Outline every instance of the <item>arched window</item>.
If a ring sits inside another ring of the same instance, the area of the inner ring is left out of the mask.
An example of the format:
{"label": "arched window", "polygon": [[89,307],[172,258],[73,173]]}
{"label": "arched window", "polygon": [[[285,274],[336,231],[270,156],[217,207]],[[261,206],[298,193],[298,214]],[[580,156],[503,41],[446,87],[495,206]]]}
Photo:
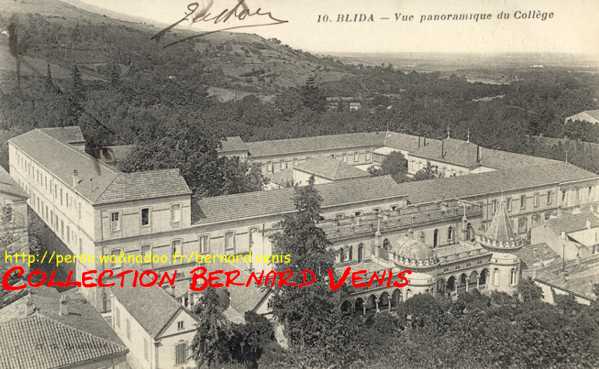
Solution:
{"label": "arched window", "polygon": [[343,247],[341,249],[340,247],[339,254],[339,260],[340,262],[344,262],[345,260],[345,251]]}
{"label": "arched window", "polygon": [[364,247],[362,243],[361,242],[358,246],[358,261],[362,261],[364,256],[363,253],[363,249]]}
{"label": "arched window", "polygon": [[472,223],[467,223],[466,230],[466,240],[471,241],[474,239],[474,233],[473,228],[471,224]]}
{"label": "arched window", "polygon": [[349,261],[353,260],[353,247],[354,246],[350,245],[348,247],[348,259]]}
{"label": "arched window", "polygon": [[433,248],[436,248],[438,245],[438,231],[436,228],[433,233]]}
{"label": "arched window", "polygon": [[449,226],[447,235],[448,243],[450,243],[450,244],[454,242],[454,230],[452,226]]}

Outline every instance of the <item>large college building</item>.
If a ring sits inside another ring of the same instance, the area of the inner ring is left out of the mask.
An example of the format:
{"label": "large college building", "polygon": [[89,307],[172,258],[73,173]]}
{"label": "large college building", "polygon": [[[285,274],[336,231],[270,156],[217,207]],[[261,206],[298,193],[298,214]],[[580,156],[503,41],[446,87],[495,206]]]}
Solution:
{"label": "large college building", "polygon": [[[344,167],[326,164],[336,172],[322,175],[327,179],[316,186],[323,199],[321,226],[333,244],[339,267],[355,264],[370,271],[408,267],[414,269],[410,286],[399,291],[385,290],[357,291],[344,302],[343,309],[384,309],[416,292],[458,294],[473,288],[512,291],[519,279],[519,262],[513,252],[527,244],[531,229],[549,219],[599,201],[599,176],[566,163],[484,148],[470,142],[453,139],[436,140],[396,133],[357,133],[249,143],[229,138],[220,153],[260,163],[268,176],[297,167],[303,173],[311,173],[324,167],[317,159],[340,160]],[[78,126],[33,130],[9,140],[10,174],[28,196],[28,205],[47,225],[61,242],[52,246],[61,252],[90,255],[160,255],[167,256],[196,254],[269,255],[273,252],[270,239],[283,215],[294,212],[293,188],[196,199],[177,169],[129,173],[121,173],[114,162],[128,147],[115,147],[110,160],[98,160],[84,152],[85,140]],[[407,157],[410,174],[429,164],[443,178],[398,184],[389,176],[374,177],[360,176],[355,172],[377,163],[392,151],[401,151]],[[82,293],[101,311],[110,310],[110,298],[105,290],[83,289]],[[176,263],[150,263],[142,267],[164,270],[191,268],[195,262],[177,257]],[[76,265],[77,275],[88,269],[123,268],[121,263],[108,266],[81,262]],[[244,265],[249,270],[267,269],[270,265],[257,262]]]}

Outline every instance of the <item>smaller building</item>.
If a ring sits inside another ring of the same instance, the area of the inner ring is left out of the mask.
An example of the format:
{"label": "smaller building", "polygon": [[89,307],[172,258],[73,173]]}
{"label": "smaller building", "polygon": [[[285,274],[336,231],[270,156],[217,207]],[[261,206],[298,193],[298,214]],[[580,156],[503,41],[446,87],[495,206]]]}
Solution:
{"label": "smaller building", "polygon": [[108,369],[124,368],[120,365],[126,352],[124,347],[86,332],[81,331],[59,322],[42,316],[33,316],[23,319],[16,319],[0,324],[0,349],[2,353],[0,357],[0,369]]}
{"label": "smaller building", "polygon": [[40,287],[27,291],[27,295],[0,310],[0,369],[130,369],[126,361],[127,349],[98,312],[83,297],[76,289],[61,293],[52,288]]}
{"label": "smaller building", "polygon": [[540,225],[531,229],[531,244],[537,244],[544,243],[555,253],[567,261],[579,259],[588,257],[592,255],[599,255],[599,218],[596,212],[589,208],[583,211],[567,212],[563,212]]}
{"label": "smaller building", "polygon": [[293,169],[293,183],[299,185],[306,185],[310,177],[314,176],[315,180],[315,184],[321,184],[334,182],[344,180],[366,177],[370,176],[367,172],[351,166],[340,160],[329,158],[313,158],[297,164]]}
{"label": "smaller building", "polygon": [[599,297],[594,292],[593,285],[599,283],[599,255],[595,255],[570,261],[564,261],[559,253],[555,252],[548,244],[543,243],[529,246],[521,250],[518,254],[522,261],[523,276],[532,278],[536,285],[542,289],[544,302],[554,304],[559,296],[571,295],[577,303],[588,305]]}
{"label": "smaller building", "polygon": [[362,98],[358,97],[346,96],[331,96],[326,98],[326,106],[329,111],[359,111],[362,107]]}
{"label": "smaller building", "polygon": [[249,149],[247,144],[242,140],[240,136],[235,136],[231,137],[226,137],[225,140],[221,141],[221,147],[218,149],[219,155],[226,157],[239,157],[240,159],[247,160],[249,153]]}
{"label": "smaller building", "polygon": [[568,117],[565,120],[566,124],[568,122],[572,122],[577,121],[586,122],[594,124],[598,124],[599,122],[599,110],[587,110],[589,111],[584,111]]}
{"label": "smaller building", "polygon": [[128,360],[129,364],[135,369],[156,369],[160,368],[179,369],[195,368],[196,364],[191,357],[190,346],[195,335],[197,326],[197,318],[170,294],[162,288],[158,287],[145,288],[133,287],[128,283],[124,288],[113,288],[111,300],[112,312],[112,328],[129,349],[130,353]]}

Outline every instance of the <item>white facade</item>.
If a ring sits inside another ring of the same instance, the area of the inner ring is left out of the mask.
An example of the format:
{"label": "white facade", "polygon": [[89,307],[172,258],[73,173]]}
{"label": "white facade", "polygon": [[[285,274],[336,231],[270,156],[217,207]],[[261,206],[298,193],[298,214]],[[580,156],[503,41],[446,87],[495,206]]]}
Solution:
{"label": "white facade", "polygon": [[197,328],[197,322],[185,309],[180,309],[179,313],[172,318],[170,323],[156,336],[152,336],[119,301],[116,297],[112,295],[112,312],[111,317],[113,330],[130,350],[128,361],[134,369],[192,369],[196,368],[195,362],[190,359],[190,346]]}

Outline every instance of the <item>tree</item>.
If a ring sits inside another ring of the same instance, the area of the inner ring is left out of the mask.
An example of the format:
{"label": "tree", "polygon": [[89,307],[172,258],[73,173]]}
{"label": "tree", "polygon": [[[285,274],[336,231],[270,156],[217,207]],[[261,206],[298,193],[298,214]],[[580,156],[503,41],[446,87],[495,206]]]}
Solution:
{"label": "tree", "polygon": [[524,303],[540,302],[543,298],[543,292],[541,287],[534,283],[534,282],[531,278],[527,278],[520,281],[518,288],[518,292],[520,297]]}
{"label": "tree", "polygon": [[231,348],[231,355],[233,360],[244,365],[248,369],[254,369],[258,368],[258,362],[264,351],[264,346],[268,345],[274,335],[272,327],[266,318],[260,316],[252,312],[245,312],[245,324],[234,324],[232,330],[232,337],[229,345]]}
{"label": "tree", "polygon": [[301,283],[301,271],[307,268],[315,272],[317,282],[310,286],[303,288],[285,286],[275,290],[270,305],[274,315],[283,324],[291,345],[299,350],[317,344],[322,335],[325,322],[334,312],[336,305],[335,297],[326,286],[327,276],[327,270],[333,266],[333,258],[328,249],[330,244],[323,230],[318,227],[321,198],[314,186],[314,178],[311,177],[307,186],[295,188],[294,202],[297,211],[293,214],[285,216],[281,224],[281,232],[272,235],[273,252],[279,254],[290,254],[292,264],[276,264],[274,269],[281,270],[291,269],[294,273],[294,279],[297,283]]}
{"label": "tree", "polygon": [[413,179],[416,181],[438,178],[439,176],[434,170],[430,162],[429,163],[428,161],[426,166],[415,173]]}
{"label": "tree", "polygon": [[136,147],[128,157],[120,163],[120,169],[126,172],[130,172],[159,169],[179,168],[188,185],[196,196],[214,196],[222,194],[224,185],[223,164],[225,158],[219,158],[217,149],[223,136],[211,125],[207,123],[197,114],[188,114],[184,115],[173,115],[169,118],[150,125],[137,136]]}
{"label": "tree", "polygon": [[243,161],[238,157],[224,158],[224,179],[223,194],[232,194],[256,191],[262,191],[268,180],[263,176],[260,164],[256,163],[249,164],[247,161]]}
{"label": "tree", "polygon": [[81,73],[76,65],[73,65],[72,72],[72,85],[68,95],[67,117],[66,115],[65,121],[67,126],[74,125],[78,125],[79,120],[83,112],[83,107],[85,100],[85,92],[81,75]]}
{"label": "tree", "polygon": [[19,40],[19,36],[17,30],[17,23],[16,18],[14,15],[11,17],[11,21],[7,28],[9,36],[9,51],[11,55],[15,58],[16,62],[17,86],[17,91],[21,94],[21,61],[22,47]]}
{"label": "tree", "polygon": [[397,182],[402,182],[408,179],[406,178],[407,170],[407,161],[402,153],[398,151],[393,151],[383,159],[380,169],[374,166],[369,167],[368,171],[371,176],[376,176],[391,175],[393,179]]}
{"label": "tree", "polygon": [[232,334],[231,328],[227,320],[223,314],[223,309],[219,301],[219,297],[214,289],[208,289],[201,300],[194,308],[194,313],[198,316],[199,324],[191,345],[192,358],[196,361],[198,368],[205,366],[210,367],[215,364],[225,363],[231,361],[231,348],[229,344]]}
{"label": "tree", "polygon": [[121,82],[120,79],[120,67],[118,63],[111,63],[110,66],[110,84],[113,88],[117,88],[119,87]]}
{"label": "tree", "polygon": [[322,92],[316,83],[315,76],[310,76],[304,85],[301,90],[302,101],[304,106],[316,112],[322,112],[325,110],[326,100]]}

